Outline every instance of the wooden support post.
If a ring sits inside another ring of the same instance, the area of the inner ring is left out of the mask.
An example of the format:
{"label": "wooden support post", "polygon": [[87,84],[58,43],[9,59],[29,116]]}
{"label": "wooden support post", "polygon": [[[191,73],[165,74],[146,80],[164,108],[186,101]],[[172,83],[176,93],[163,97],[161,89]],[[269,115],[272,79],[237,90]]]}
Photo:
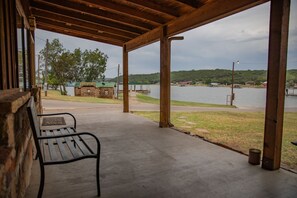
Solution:
{"label": "wooden support post", "polygon": [[123,111],[124,113],[129,112],[129,96],[128,79],[128,51],[126,49],[126,45],[124,45],[123,48]]}
{"label": "wooden support post", "polygon": [[8,89],[7,75],[6,76],[7,70],[6,65],[7,67],[6,52],[7,51],[6,48],[5,43],[6,39],[5,34],[5,27],[4,23],[6,19],[5,16],[5,11],[6,7],[5,6],[4,1],[0,1],[0,90],[3,90]]}
{"label": "wooden support post", "polygon": [[268,66],[268,79],[266,101],[265,127],[264,136],[263,157],[262,168],[270,170],[275,170],[280,168],[283,126],[284,104],[286,74],[287,49],[288,43],[289,9],[290,11],[290,0],[271,0],[270,27],[269,43]]}
{"label": "wooden support post", "polygon": [[30,45],[29,49],[30,49],[30,61],[31,75],[30,73],[31,79],[31,86],[34,87],[36,86],[36,77],[35,60],[35,36],[36,22],[34,17],[29,17],[30,28],[30,32],[29,41],[28,41]]}
{"label": "wooden support post", "polygon": [[162,127],[170,127],[170,73],[169,52],[169,43],[167,33],[167,26],[164,26],[161,34],[160,43],[160,119],[159,126]]}

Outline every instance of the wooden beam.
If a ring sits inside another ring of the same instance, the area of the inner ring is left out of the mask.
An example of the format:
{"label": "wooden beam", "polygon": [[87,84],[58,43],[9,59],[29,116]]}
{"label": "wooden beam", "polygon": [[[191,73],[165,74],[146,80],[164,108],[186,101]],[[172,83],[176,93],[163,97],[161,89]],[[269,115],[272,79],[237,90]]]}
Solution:
{"label": "wooden beam", "polygon": [[11,35],[11,21],[12,15],[10,7],[11,1],[9,0],[4,0],[4,10],[5,8],[4,17],[4,23],[5,29],[4,27],[5,33],[5,38],[6,60],[7,61],[5,66],[6,66],[7,89],[9,89],[13,88],[12,83],[12,63],[13,65],[12,58],[12,36],[14,35]]}
{"label": "wooden beam", "polygon": [[171,126],[170,121],[170,75],[169,54],[169,44],[167,32],[167,28],[165,25],[162,30],[162,34],[159,36],[161,37],[160,42],[160,119],[159,126],[163,128],[166,128]]}
{"label": "wooden beam", "polygon": [[81,19],[92,22],[101,24],[102,25],[116,29],[123,30],[129,32],[135,33],[142,34],[146,32],[147,31],[136,27],[131,27],[131,26],[119,23],[96,17],[88,15],[82,14],[84,13],[79,13],[72,10],[67,10],[57,7],[50,5],[46,5],[42,3],[38,2],[32,2],[31,5],[31,7],[41,10],[44,10],[50,12],[54,14],[56,13],[61,15],[65,15],[71,17],[75,19]]}
{"label": "wooden beam", "polygon": [[268,79],[266,99],[265,129],[264,134],[263,156],[262,165],[263,169],[275,170],[280,168],[281,158],[282,139],[283,129],[284,101],[285,93],[286,71],[287,58],[288,40],[289,19],[290,5],[290,0],[271,0],[270,23],[269,43],[268,66]]}
{"label": "wooden beam", "polygon": [[121,4],[107,0],[99,0],[101,1],[95,0],[75,0],[73,1],[80,2],[86,2],[90,5],[105,9],[107,9],[114,12],[120,12],[120,13],[134,17],[135,17],[146,20],[156,23],[161,24],[163,24],[167,22],[167,20],[163,18],[144,11],[140,11],[126,5],[122,4]]}
{"label": "wooden beam", "polygon": [[25,13],[28,13],[24,10],[27,10],[23,8],[22,0],[15,0],[16,4],[16,8],[19,13],[24,19],[24,25],[26,28],[30,28],[29,22],[27,18],[27,14]]}
{"label": "wooden beam", "polygon": [[123,49],[123,112],[125,113],[129,112],[129,95],[128,80],[129,82],[128,75],[128,53],[126,49],[126,47],[124,44]]}
{"label": "wooden beam", "polygon": [[83,13],[87,15],[90,15],[101,18],[106,19],[109,21],[125,24],[130,26],[135,27],[142,29],[146,31],[150,30],[156,27],[157,26],[151,25],[151,24],[144,21],[142,21],[138,19],[116,13],[112,13],[105,10],[87,6],[88,5],[74,2],[57,0],[49,0],[45,1],[37,0],[43,3],[45,2],[47,5],[51,4],[59,7],[63,9],[77,11],[75,12]]}
{"label": "wooden beam", "polygon": [[16,7],[15,1],[11,1],[10,7],[11,5],[11,11],[12,15],[10,18],[11,22],[11,36],[12,40],[11,41],[12,65],[12,80],[13,84],[12,86],[13,88],[17,88],[18,86],[19,75],[18,70],[18,64],[17,59],[18,61],[17,53],[18,55],[17,42],[17,37],[16,12],[17,12]]}
{"label": "wooden beam", "polygon": [[156,11],[170,16],[172,19],[180,16],[178,12],[176,10],[169,7],[166,7],[161,4],[160,5],[160,1],[155,1],[149,0],[151,1],[143,0],[126,0],[128,1],[143,7],[148,8],[156,12]]}
{"label": "wooden beam", "polygon": [[58,13],[53,14],[53,13],[42,10],[37,10],[39,9],[32,8],[32,14],[33,12],[34,16],[39,17],[53,19],[56,21],[59,21],[65,23],[83,27],[94,30],[108,33],[108,34],[121,36],[128,39],[134,38],[140,34],[138,34],[132,33],[104,26],[100,25],[99,24],[87,21],[86,20],[76,19],[64,15],[56,14]]}
{"label": "wooden beam", "polygon": [[82,34],[84,33],[79,33],[66,29],[62,29],[60,28],[56,29],[55,27],[51,27],[46,24],[37,24],[37,28],[40,29],[53,32],[60,33],[66,35],[72,36],[80,38],[83,38],[89,40],[105,43],[118,46],[123,46],[123,43],[115,42],[96,37],[97,36],[91,37],[93,36]]}
{"label": "wooden beam", "polygon": [[1,57],[0,62],[1,69],[0,72],[0,89],[3,90],[7,89],[6,65],[6,55],[5,38],[5,28],[4,24],[5,18],[5,10],[4,1],[0,1],[0,59]]}
{"label": "wooden beam", "polygon": [[203,5],[203,3],[199,0],[177,0],[177,1],[189,6],[194,7],[192,8],[197,8]]}
{"label": "wooden beam", "polygon": [[104,39],[123,43],[129,39],[127,39],[117,35],[111,35],[107,33],[94,30],[88,29],[74,25],[66,24],[62,22],[52,20],[36,16],[38,23],[47,24],[51,26],[55,26],[56,28],[67,29],[75,31],[79,33],[80,32],[84,33],[86,35],[94,36],[99,38],[103,38]]}
{"label": "wooden beam", "polygon": [[[227,0],[229,1],[221,0],[215,0],[217,1],[212,1],[199,8],[195,11],[190,13],[191,14],[184,15],[174,20],[167,23],[168,29],[168,36],[172,36],[206,24],[220,19],[247,9],[266,2],[270,0]],[[159,27],[136,38],[126,43],[128,51],[131,51],[159,40],[162,29]]]}

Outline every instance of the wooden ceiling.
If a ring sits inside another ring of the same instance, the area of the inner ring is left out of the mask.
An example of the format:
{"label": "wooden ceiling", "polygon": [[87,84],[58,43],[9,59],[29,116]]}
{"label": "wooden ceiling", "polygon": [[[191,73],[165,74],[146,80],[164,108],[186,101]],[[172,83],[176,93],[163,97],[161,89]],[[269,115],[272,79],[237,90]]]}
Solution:
{"label": "wooden ceiling", "polygon": [[171,36],[222,18],[268,1],[269,0],[29,0],[30,14],[36,18],[37,28],[50,31],[83,38],[119,46],[123,46],[125,44],[128,51],[132,50],[159,40],[162,29],[166,24],[169,37]]}

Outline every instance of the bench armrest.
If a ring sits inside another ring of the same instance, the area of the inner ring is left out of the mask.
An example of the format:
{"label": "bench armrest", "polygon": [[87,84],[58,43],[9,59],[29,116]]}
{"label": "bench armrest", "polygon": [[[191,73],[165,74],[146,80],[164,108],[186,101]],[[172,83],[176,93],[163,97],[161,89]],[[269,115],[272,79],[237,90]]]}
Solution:
{"label": "bench armrest", "polygon": [[59,113],[45,114],[38,114],[36,115],[40,117],[44,116],[48,116],[61,115],[69,115],[73,118],[74,122],[74,127],[76,130],[76,119],[74,115],[70,113],[65,112],[63,113]]}

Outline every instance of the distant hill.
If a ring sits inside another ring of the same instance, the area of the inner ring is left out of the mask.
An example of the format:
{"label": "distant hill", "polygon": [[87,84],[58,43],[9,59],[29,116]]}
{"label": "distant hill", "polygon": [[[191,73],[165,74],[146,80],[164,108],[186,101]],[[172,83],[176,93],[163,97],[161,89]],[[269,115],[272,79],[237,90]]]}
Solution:
{"label": "distant hill", "polygon": [[[191,81],[193,84],[198,83],[207,84],[214,83],[227,84],[231,84],[232,70],[216,69],[214,70],[201,70],[179,71],[175,71],[171,72],[171,82],[174,83],[180,82]],[[234,73],[234,84],[244,84],[247,82],[252,82],[258,85],[266,81],[267,77],[267,70],[236,70]],[[159,83],[160,77],[160,73],[153,73],[151,74],[133,74],[129,75],[129,84],[154,84]],[[287,81],[297,83],[297,69],[287,70]],[[108,80],[116,82],[118,78],[112,78]],[[122,83],[122,76],[120,76],[120,80]]]}

